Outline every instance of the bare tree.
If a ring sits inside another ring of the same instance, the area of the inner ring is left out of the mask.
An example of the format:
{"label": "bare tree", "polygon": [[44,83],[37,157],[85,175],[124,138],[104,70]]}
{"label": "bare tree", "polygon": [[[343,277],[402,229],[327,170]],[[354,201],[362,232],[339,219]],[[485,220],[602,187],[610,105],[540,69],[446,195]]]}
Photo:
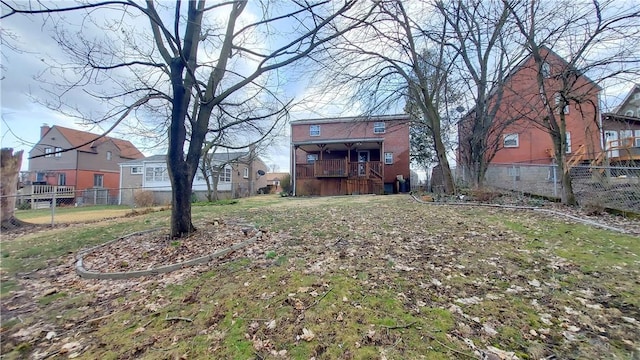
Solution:
{"label": "bare tree", "polygon": [[[426,79],[432,90],[437,92],[434,96],[434,106],[437,106],[440,122],[440,135],[447,151],[453,153],[456,144],[455,133],[456,121],[464,109],[462,106],[463,102],[460,85],[455,82],[455,77],[448,71],[442,71],[441,60],[438,54],[428,50],[423,50],[419,57],[419,66],[422,76]],[[438,163],[438,159],[430,123],[424,121],[423,110],[419,104],[421,96],[414,97],[415,93],[408,90],[404,111],[409,114],[412,121],[410,129],[410,153],[411,161],[416,165],[426,170],[432,165]]]}
{"label": "bare tree", "polygon": [[[456,192],[447,156],[448,151],[442,136],[441,106],[445,103],[444,92],[453,58],[443,45],[444,27],[423,28],[422,24],[429,23],[425,14],[421,9],[407,8],[402,1],[392,0],[375,1],[374,13],[366,21],[367,27],[356,34],[347,34],[330,52],[321,55],[327,56],[334,61],[329,73],[330,78],[325,87],[333,89],[351,85],[356,89],[353,100],[365,103],[366,112],[374,113],[392,108],[401,108],[408,97],[412,99],[414,119],[419,126],[428,128],[437,161],[443,169],[444,191],[450,194]],[[422,49],[426,49],[431,55],[427,58],[423,57]],[[418,4],[426,7],[426,2]]]}
{"label": "bare tree", "polygon": [[499,148],[498,135],[505,124],[499,126],[494,122],[495,116],[503,100],[505,79],[509,70],[522,56],[522,50],[512,42],[512,35],[506,26],[509,15],[509,9],[506,3],[500,3],[477,0],[452,0],[442,1],[438,0],[435,4],[438,11],[449,26],[443,42],[457,53],[460,60],[455,68],[465,80],[468,85],[466,93],[471,96],[470,110],[461,123],[459,130],[460,164],[469,171],[472,186],[478,187],[482,185],[487,166]]}
{"label": "bare tree", "polygon": [[[599,85],[616,78],[636,79],[640,71],[640,57],[637,50],[640,45],[640,5],[622,5],[614,1],[601,1],[569,2],[553,5],[534,0],[510,4],[504,1],[524,39],[523,44],[531,54],[536,67],[537,97],[534,102],[541,111],[527,118],[546,131],[551,136],[554,154],[561,178],[561,203],[572,205],[577,204],[567,160],[568,146],[567,115],[569,111],[578,111],[587,127],[592,129],[591,134],[598,133]],[[600,139],[596,135],[595,139],[585,139],[592,145],[586,152],[592,154],[599,146]],[[563,61],[549,61],[550,49],[555,49],[562,54]],[[571,11],[557,12],[558,6]],[[591,81],[584,76],[589,76]]]}
{"label": "bare tree", "polygon": [[[56,23],[56,41],[70,57],[71,63],[63,64],[60,76],[77,75],[63,86],[61,93],[85,86],[97,98],[112,106],[100,119],[124,120],[123,114],[146,106],[166,110],[165,124],[168,131],[168,152],[167,161],[172,190],[171,236],[180,237],[195,230],[191,220],[191,189],[207,136],[216,131],[233,131],[242,124],[251,126],[258,115],[240,117],[219,127],[210,123],[212,115],[234,112],[227,108],[250,97],[263,104],[278,98],[278,83],[268,76],[270,72],[292,64],[360,25],[366,14],[354,10],[356,0],[346,0],[338,6],[329,1],[289,3],[285,6],[271,7],[269,3],[250,3],[246,0],[214,2],[210,4],[203,0],[185,2],[177,1],[173,6],[148,0],[143,3],[121,0],[81,3],[75,6],[55,7],[56,3],[25,4],[19,1],[12,3],[2,0],[3,19],[14,16],[44,14],[51,20],[57,13],[82,12],[84,16],[83,24],[94,23],[111,38],[87,37],[81,31],[74,33],[65,32],[64,19]],[[249,5],[260,13],[256,21],[242,17]],[[279,26],[286,26],[288,34],[271,41]],[[109,17],[103,23],[97,19],[101,10]],[[143,26],[135,19],[144,19],[148,24]],[[225,21],[216,22],[225,13]],[[96,84],[101,85],[99,89],[88,87]],[[124,19],[116,21],[114,14]]]}

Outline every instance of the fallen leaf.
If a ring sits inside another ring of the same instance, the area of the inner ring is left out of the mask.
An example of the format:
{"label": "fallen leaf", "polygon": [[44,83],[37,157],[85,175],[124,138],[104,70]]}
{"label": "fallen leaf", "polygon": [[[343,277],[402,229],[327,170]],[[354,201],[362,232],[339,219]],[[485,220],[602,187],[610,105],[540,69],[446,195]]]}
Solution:
{"label": "fallen leaf", "polygon": [[315,335],[312,331],[305,328],[303,328],[302,331],[303,332],[300,336],[299,335],[300,339],[304,340],[308,342],[312,341],[315,337]]}

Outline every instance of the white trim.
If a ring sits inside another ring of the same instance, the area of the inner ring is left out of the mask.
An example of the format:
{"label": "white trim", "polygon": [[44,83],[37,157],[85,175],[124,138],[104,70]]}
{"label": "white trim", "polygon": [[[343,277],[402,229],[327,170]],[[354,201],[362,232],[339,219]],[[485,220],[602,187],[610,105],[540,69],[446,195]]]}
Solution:
{"label": "white trim", "polygon": [[[503,147],[506,148],[518,148],[519,146],[519,134],[517,133],[510,133],[508,134],[504,134],[503,137]],[[511,145],[508,145],[506,144],[507,140],[515,140],[515,144]]]}
{"label": "white trim", "polygon": [[[393,152],[384,152],[384,163],[385,165],[389,165],[394,163],[393,154]],[[390,157],[390,161],[388,163],[387,159],[387,155],[391,156]]]}

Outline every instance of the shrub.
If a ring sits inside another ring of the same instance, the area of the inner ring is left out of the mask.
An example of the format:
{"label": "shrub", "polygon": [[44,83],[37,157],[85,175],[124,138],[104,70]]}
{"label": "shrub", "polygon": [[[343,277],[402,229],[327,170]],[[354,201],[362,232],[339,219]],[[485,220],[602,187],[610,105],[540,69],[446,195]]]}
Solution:
{"label": "shrub", "polygon": [[290,193],[292,189],[291,186],[291,176],[288,174],[286,174],[280,181],[280,186],[282,190],[282,192],[289,193]]}
{"label": "shrub", "polygon": [[144,190],[135,190],[134,193],[134,202],[136,206],[141,207],[149,207],[154,205],[154,195],[152,191]]}

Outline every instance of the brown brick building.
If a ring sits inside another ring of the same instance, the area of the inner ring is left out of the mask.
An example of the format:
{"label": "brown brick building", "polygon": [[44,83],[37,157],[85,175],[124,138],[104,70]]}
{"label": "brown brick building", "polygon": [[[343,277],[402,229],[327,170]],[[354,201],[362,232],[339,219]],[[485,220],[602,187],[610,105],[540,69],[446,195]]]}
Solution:
{"label": "brown brick building", "polygon": [[409,190],[409,119],[407,115],[386,115],[384,116],[335,118],[297,120],[291,122],[292,150],[291,172],[293,176],[293,191],[295,195],[343,195],[347,194],[390,193]]}

